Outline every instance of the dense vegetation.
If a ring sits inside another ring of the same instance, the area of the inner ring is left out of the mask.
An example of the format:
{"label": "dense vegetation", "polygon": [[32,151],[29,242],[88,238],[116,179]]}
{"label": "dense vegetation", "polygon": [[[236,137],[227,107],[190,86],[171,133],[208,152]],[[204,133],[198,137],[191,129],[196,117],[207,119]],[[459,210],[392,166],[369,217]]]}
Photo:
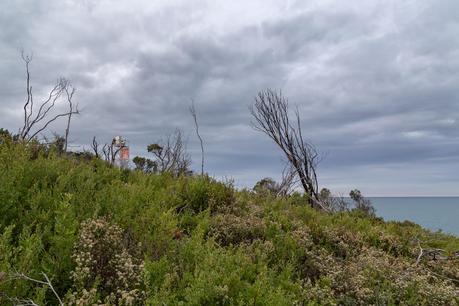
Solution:
{"label": "dense vegetation", "polygon": [[[429,231],[409,222],[389,222],[354,211],[330,214],[309,208],[307,197],[297,194],[287,197],[276,197],[268,193],[235,190],[229,182],[219,182],[206,176],[182,176],[175,178],[167,174],[152,174],[115,168],[96,158],[60,155],[51,148],[46,150],[5,141],[0,148],[0,305],[6,305],[33,302],[40,305],[58,305],[58,295],[66,305],[116,304],[121,305],[367,305],[457,305],[459,301],[459,263],[456,259],[433,260],[425,256],[418,262],[419,247],[441,248],[450,253],[459,250],[459,238]],[[49,277],[52,288],[46,283],[45,276]]]}

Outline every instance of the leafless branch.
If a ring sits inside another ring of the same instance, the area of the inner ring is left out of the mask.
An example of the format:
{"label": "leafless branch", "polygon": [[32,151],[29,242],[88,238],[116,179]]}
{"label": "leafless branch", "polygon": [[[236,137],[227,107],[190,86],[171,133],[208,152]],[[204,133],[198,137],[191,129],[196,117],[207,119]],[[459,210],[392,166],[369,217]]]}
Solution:
{"label": "leafless branch", "polygon": [[6,294],[2,292],[0,292],[0,297],[4,297],[9,301],[15,306],[39,306],[39,305],[35,303],[32,299],[26,298],[11,297]]}
{"label": "leafless branch", "polygon": [[189,110],[194,120],[195,126],[195,130],[198,138],[199,138],[201,150],[201,175],[204,175],[204,151],[203,140],[199,132],[199,127],[197,119],[197,115],[195,107],[194,100],[191,100],[191,103],[192,102],[190,107]]}
{"label": "leafless branch", "polygon": [[453,260],[458,258],[459,251],[456,252],[452,254],[454,255],[448,255],[446,251],[444,249],[438,248],[432,248],[428,249],[421,246],[421,241],[417,238],[416,237],[414,241],[415,241],[419,249],[419,253],[416,260],[416,265],[418,265],[422,259],[423,258],[427,258],[430,260]]}
{"label": "leafless branch", "polygon": [[67,152],[68,143],[68,139],[70,128],[71,119],[73,114],[79,114],[78,105],[74,105],[72,101],[73,96],[75,92],[75,88],[74,87],[70,85],[70,89],[69,86],[65,87],[65,92],[67,101],[69,105],[69,109],[68,116],[67,124],[65,132],[65,139],[64,152]]}
{"label": "leafless branch", "polygon": [[95,135],[93,138],[91,147],[94,154],[97,158],[101,158],[103,155],[103,159],[111,165],[114,165],[121,149],[121,147],[117,147],[115,144],[115,139],[113,139],[111,143],[105,143],[102,147],[100,151],[99,149],[100,145],[97,141]]}
{"label": "leafless branch", "polygon": [[110,164],[113,165],[115,164],[116,160],[117,157],[121,149],[121,147],[119,147],[115,146],[115,142],[114,139],[110,145],[109,144],[110,160]]}
{"label": "leafless branch", "polygon": [[94,135],[91,146],[92,150],[93,151],[96,158],[100,158],[99,145],[97,141],[95,136]]}
{"label": "leafless branch", "polygon": [[[75,90],[69,81],[63,78],[59,79],[49,93],[46,99],[38,106],[38,110],[35,109],[34,104],[34,100],[32,88],[30,80],[30,64],[32,60],[32,56],[25,55],[24,55],[23,51],[21,55],[25,64],[26,72],[26,101],[23,106],[24,114],[24,122],[19,134],[19,138],[28,142],[48,127],[52,123],[61,117],[68,117],[64,149],[66,150],[67,146],[71,118],[73,114],[79,114],[78,107],[73,105],[72,100]],[[69,105],[69,111],[52,116],[51,113],[60,99],[64,94]],[[31,131],[35,129],[35,133]]]}
{"label": "leafless branch", "polygon": [[298,181],[296,178],[297,174],[293,166],[292,165],[287,163],[284,168],[282,172],[282,175],[281,180],[276,189],[278,190],[277,193],[278,196],[286,196],[290,194]]}
{"label": "leafless branch", "polygon": [[[39,284],[48,286],[51,290],[57,299],[59,303],[60,306],[64,305],[61,299],[54,288],[50,280],[47,275],[43,272],[41,273],[45,279],[45,281],[38,280],[30,277],[26,275],[23,273],[13,273],[10,277],[10,279],[22,279],[30,281]],[[22,304],[25,305],[36,305],[33,301],[29,299],[26,299],[21,301],[26,301],[30,304]]]}

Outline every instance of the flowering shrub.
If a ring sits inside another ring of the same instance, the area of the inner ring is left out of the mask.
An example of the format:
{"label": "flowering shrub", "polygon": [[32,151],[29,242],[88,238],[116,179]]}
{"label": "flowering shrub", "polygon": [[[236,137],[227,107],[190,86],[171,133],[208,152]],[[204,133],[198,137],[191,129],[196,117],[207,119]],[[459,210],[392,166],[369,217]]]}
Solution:
{"label": "flowering shrub", "polygon": [[76,265],[75,269],[71,275],[74,282],[74,292],[68,296],[69,304],[84,305],[95,302],[118,305],[133,305],[143,300],[142,281],[143,261],[133,256],[123,238],[123,232],[118,226],[109,224],[105,219],[90,219],[82,223],[78,240],[74,248],[74,252],[72,257]]}
{"label": "flowering shrub", "polygon": [[243,242],[252,242],[257,239],[264,239],[266,227],[262,219],[252,216],[239,217],[232,214],[223,214],[215,216],[212,222],[209,234],[212,236],[222,245],[239,244]]}

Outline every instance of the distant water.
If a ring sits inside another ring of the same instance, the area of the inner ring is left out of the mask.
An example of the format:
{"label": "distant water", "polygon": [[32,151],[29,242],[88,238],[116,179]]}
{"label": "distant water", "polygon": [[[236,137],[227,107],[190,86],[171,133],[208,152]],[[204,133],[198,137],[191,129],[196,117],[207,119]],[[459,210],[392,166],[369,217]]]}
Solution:
{"label": "distant water", "polygon": [[370,199],[376,210],[376,214],[388,221],[390,220],[401,221],[408,220],[421,225],[426,228],[434,231],[441,230],[446,233],[453,234],[459,237],[459,197],[371,197]]}

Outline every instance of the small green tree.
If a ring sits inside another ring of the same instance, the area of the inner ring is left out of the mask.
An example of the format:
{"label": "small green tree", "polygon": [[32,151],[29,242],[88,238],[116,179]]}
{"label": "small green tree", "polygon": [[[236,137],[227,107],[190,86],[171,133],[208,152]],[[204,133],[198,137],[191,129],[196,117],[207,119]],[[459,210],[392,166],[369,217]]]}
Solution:
{"label": "small green tree", "polygon": [[0,128],[0,144],[2,144],[9,141],[12,141],[13,137],[10,132],[6,129]]}
{"label": "small green tree", "polygon": [[371,201],[367,199],[361,194],[360,190],[355,189],[351,191],[349,195],[354,202],[355,204],[355,209],[364,212],[366,215],[371,216],[375,216],[375,210],[371,203]]}
{"label": "small green tree", "polygon": [[278,194],[278,185],[273,179],[268,177],[269,178],[264,178],[259,181],[254,185],[253,189],[257,194],[261,194],[270,193],[274,195]]}
{"label": "small green tree", "polygon": [[133,158],[133,162],[136,170],[139,170],[145,173],[156,173],[158,170],[157,164],[156,162],[144,157],[137,156]]}

